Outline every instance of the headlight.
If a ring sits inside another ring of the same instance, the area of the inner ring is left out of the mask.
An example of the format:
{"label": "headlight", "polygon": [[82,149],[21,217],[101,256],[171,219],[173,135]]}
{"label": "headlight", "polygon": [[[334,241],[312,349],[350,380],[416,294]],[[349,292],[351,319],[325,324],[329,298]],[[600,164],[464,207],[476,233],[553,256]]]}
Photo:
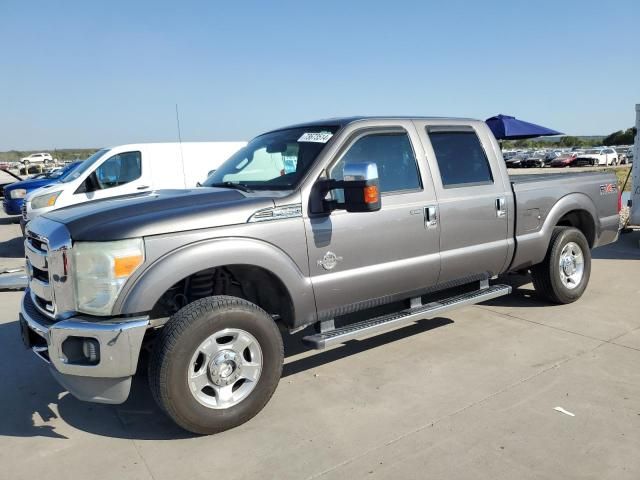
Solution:
{"label": "headlight", "polygon": [[37,209],[54,206],[57,199],[61,192],[60,190],[56,192],[49,193],[35,197],[31,201],[31,209]]}
{"label": "headlight", "polygon": [[26,195],[26,190],[24,189],[15,189],[10,191],[9,195],[11,199],[17,199],[24,198]]}
{"label": "headlight", "polygon": [[99,315],[109,315],[116,300],[125,282],[137,269],[144,261],[144,244],[141,238],[106,242],[77,242],[72,249],[72,263],[76,303],[77,310],[84,313]]}

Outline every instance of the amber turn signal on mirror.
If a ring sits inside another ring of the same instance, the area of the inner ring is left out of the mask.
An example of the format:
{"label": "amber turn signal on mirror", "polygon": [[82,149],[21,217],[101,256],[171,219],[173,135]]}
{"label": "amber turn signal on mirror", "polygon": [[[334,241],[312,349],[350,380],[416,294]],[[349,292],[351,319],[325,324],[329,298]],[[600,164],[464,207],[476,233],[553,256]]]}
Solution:
{"label": "amber turn signal on mirror", "polygon": [[368,204],[375,203],[379,201],[379,193],[378,186],[376,185],[372,185],[364,187],[364,202]]}

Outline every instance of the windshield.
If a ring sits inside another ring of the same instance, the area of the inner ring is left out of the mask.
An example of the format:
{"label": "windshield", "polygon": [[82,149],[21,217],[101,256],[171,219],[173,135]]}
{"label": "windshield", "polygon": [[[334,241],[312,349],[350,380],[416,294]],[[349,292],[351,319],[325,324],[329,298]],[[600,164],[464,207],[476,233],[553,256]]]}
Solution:
{"label": "windshield", "polygon": [[288,190],[293,189],[313,164],[319,154],[338,128],[334,126],[313,126],[287,129],[268,133],[255,138],[245,147],[228,159],[204,182],[203,186],[208,187],[237,185],[249,189],[280,190]]}
{"label": "windshield", "polygon": [[65,166],[44,174],[44,178],[53,179],[57,179],[63,177],[80,164],[82,162],[75,162]]}
{"label": "windshield", "polygon": [[81,165],[82,165],[83,161],[77,161],[79,162],[74,162],[66,166],[58,172],[55,172],[60,174],[55,178],[59,178],[61,182],[62,181]]}
{"label": "windshield", "polygon": [[85,160],[76,168],[71,170],[68,175],[63,176],[59,181],[63,183],[67,183],[77,179],[95,163],[99,159],[110,149],[101,149],[96,152]]}

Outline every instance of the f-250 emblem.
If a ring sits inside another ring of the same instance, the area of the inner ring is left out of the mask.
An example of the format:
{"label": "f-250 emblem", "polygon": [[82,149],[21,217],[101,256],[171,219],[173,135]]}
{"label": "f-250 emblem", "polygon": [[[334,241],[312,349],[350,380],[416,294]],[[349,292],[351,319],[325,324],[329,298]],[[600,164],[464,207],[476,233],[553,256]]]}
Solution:
{"label": "f-250 emblem", "polygon": [[317,261],[318,266],[320,266],[326,270],[330,270],[334,268],[337,264],[337,263],[342,261],[344,257],[337,256],[334,252],[329,251],[325,253],[322,259]]}

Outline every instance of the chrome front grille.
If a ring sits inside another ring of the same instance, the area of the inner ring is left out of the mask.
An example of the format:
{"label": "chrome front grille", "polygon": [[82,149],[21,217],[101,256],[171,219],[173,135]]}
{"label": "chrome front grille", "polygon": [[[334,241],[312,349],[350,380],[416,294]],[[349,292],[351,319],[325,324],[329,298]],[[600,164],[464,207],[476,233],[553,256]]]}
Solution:
{"label": "chrome front grille", "polygon": [[64,224],[50,220],[43,216],[38,216],[26,225],[25,240],[25,247],[26,263],[29,280],[30,294],[34,306],[44,315],[56,321],[75,315],[75,302],[74,283],[68,261],[71,254],[72,244],[70,233]]}
{"label": "chrome front grille", "polygon": [[31,296],[34,304],[42,313],[51,318],[54,318],[56,311],[54,293],[50,282],[48,254],[49,250],[46,240],[39,238],[28,232],[25,241],[25,250],[27,271]]}

